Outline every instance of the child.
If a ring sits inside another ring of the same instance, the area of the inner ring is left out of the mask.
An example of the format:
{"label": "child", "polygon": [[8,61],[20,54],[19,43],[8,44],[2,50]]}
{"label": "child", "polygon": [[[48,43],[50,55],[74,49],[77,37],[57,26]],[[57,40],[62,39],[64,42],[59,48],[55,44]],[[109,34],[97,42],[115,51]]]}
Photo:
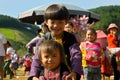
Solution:
{"label": "child", "polygon": [[83,70],[84,76],[84,80],[101,80],[101,73],[100,69],[101,61],[100,62],[101,54],[101,47],[99,43],[95,42],[97,37],[97,35],[96,31],[92,28],[88,28],[86,34],[86,41],[81,43],[80,47],[82,51],[82,60]]}
{"label": "child", "polygon": [[[69,33],[64,31],[64,28],[68,20],[69,16],[68,10],[62,5],[56,4],[52,4],[54,5],[50,5],[46,10],[44,16],[45,23],[47,24],[50,31],[50,32],[46,37],[47,40],[54,40],[61,44],[63,46],[65,53],[67,62],[70,67],[72,72],[67,76],[66,75],[67,80],[70,78],[71,79],[79,80],[80,79],[80,75],[82,70],[81,63],[81,56],[80,49],[74,36],[75,35],[73,35]],[[41,70],[40,69],[40,65],[41,65],[39,61],[38,63],[38,53],[35,53],[35,55],[33,59],[32,65],[31,66],[30,75],[29,79],[33,78],[34,79],[38,77],[40,75],[38,74]],[[29,45],[29,47],[32,47],[32,45]]]}
{"label": "child", "polygon": [[11,59],[10,68],[12,72],[11,74],[12,74],[11,78],[16,76],[16,71],[18,68],[18,56],[15,50],[12,48],[11,51],[12,51],[11,54]]}
{"label": "child", "polygon": [[119,58],[118,54],[120,50],[120,48],[118,46],[118,42],[117,33],[119,29],[119,28],[116,24],[112,23],[111,23],[107,29],[107,31],[110,33],[107,35],[108,47],[109,49],[112,57],[111,60],[111,64],[113,68],[114,76],[114,80],[119,80],[120,78],[120,71],[116,69],[118,68],[119,70],[120,65],[118,64],[119,62]]}
{"label": "child", "polygon": [[24,65],[25,65],[24,75],[25,77],[26,73],[27,71],[28,73],[29,74],[31,66],[32,61],[31,60],[30,56],[26,56]]}
{"label": "child", "polygon": [[15,50],[13,48],[9,41],[7,41],[7,47],[6,54],[6,58],[4,64],[4,77],[6,77],[7,73],[10,74],[10,78],[11,80],[13,76],[13,72],[11,70],[9,66],[10,66],[11,60],[11,54],[14,53]]}
{"label": "child", "polygon": [[39,79],[42,80],[65,80],[65,76],[69,73],[69,71],[67,67],[64,62],[65,62],[64,59],[65,61],[64,57],[65,59],[63,52],[64,54],[62,45],[55,41],[49,40],[47,40],[40,44],[38,55],[40,60],[40,63],[41,61],[43,67],[43,71],[41,71]]}
{"label": "child", "polygon": [[[32,55],[35,55],[33,54],[37,53],[38,48],[39,44],[42,40],[42,37],[44,37],[49,33],[48,26],[43,22],[41,25],[41,30],[40,28],[37,32],[37,36],[30,41],[26,44],[26,48],[28,48],[28,52]],[[30,47],[28,46],[32,45],[32,47]],[[34,47],[34,48],[33,49],[33,47]]]}
{"label": "child", "polygon": [[38,34],[42,37],[43,37],[49,33],[48,26],[43,22],[41,25],[41,30]]}
{"label": "child", "polygon": [[81,41],[80,38],[79,34],[75,33],[74,31],[74,27],[73,23],[69,21],[65,26],[64,30],[68,32],[73,34],[75,37],[78,43],[79,45]]}

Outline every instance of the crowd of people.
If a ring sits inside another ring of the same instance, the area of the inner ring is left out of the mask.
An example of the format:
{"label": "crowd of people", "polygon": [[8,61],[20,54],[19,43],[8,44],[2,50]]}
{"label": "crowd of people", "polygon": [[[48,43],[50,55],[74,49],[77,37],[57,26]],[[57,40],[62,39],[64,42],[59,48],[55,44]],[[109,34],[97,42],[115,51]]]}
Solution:
{"label": "crowd of people", "polygon": [[[105,34],[102,30],[98,30],[96,31],[93,27],[95,23],[88,24],[89,17],[88,17],[84,15],[82,17],[78,18],[70,18],[69,20],[69,13],[65,6],[63,6],[58,4],[49,5],[45,12],[44,17],[44,21],[41,25],[41,29],[37,32],[38,35],[25,45],[27,49],[29,54],[25,55],[23,62],[21,58],[21,60],[20,64],[24,63],[25,67],[25,71],[24,75],[26,74],[26,70],[30,72],[28,78],[28,80],[105,80],[105,77],[108,77],[109,80],[111,75],[114,75],[114,80],[119,80],[120,78],[120,35],[118,35],[119,29],[119,28],[115,23],[111,23],[106,30],[107,32],[108,30],[108,35]],[[0,67],[1,65],[0,71],[1,79],[3,80],[3,76],[4,78],[9,72],[10,76],[10,80],[15,74],[16,76],[16,71],[18,67],[18,58],[16,52],[12,47],[10,43],[6,40],[2,34],[0,34],[0,38],[1,42],[0,50],[2,50],[0,53]],[[4,69],[3,71],[3,67],[4,65]]]}
{"label": "crowd of people", "polygon": [[20,66],[22,69],[23,65],[25,68],[23,76],[24,75],[25,77],[27,70],[29,73],[30,69],[32,60],[30,55],[29,57],[29,54],[25,54],[23,57],[19,57],[17,53],[13,47],[12,46],[10,42],[8,40],[6,43],[6,53],[4,57],[4,59],[3,63],[4,61],[3,66],[3,76],[2,74],[1,79],[3,77],[4,78],[8,77],[6,76],[9,75],[9,79],[12,79],[16,77],[17,76],[16,71]]}

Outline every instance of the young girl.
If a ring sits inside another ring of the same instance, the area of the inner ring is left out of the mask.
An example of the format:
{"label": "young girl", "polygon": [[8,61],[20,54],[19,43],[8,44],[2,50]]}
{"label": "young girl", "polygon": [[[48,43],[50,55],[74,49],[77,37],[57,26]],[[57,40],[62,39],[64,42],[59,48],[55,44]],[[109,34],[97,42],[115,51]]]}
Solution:
{"label": "young girl", "polygon": [[47,40],[42,43],[41,44],[39,48],[39,52],[38,54],[40,61],[42,64],[43,68],[40,74],[39,80],[65,80],[66,75],[70,72],[69,71],[67,67],[64,63],[66,61],[64,61],[65,59],[63,51],[63,47],[58,42],[50,40]]}
{"label": "young girl", "polygon": [[82,59],[83,64],[82,62],[83,67],[84,79],[85,80],[101,80],[101,71],[100,70],[101,60],[100,60],[102,55],[101,54],[101,47],[99,43],[95,42],[97,37],[97,33],[96,32],[93,28],[89,28],[88,30],[87,28],[86,37],[86,41],[81,43],[80,48],[81,46],[81,51],[83,52],[82,55],[83,61]]}
{"label": "young girl", "polygon": [[111,60],[111,64],[113,68],[114,76],[114,80],[119,80],[120,78],[120,69],[119,71],[120,66],[119,62],[120,62],[119,58],[119,54],[118,53],[120,52],[120,48],[118,46],[118,42],[117,33],[119,29],[119,28],[116,24],[112,23],[111,23],[107,29],[107,31],[110,33],[107,35],[108,47],[109,49],[112,57]]}

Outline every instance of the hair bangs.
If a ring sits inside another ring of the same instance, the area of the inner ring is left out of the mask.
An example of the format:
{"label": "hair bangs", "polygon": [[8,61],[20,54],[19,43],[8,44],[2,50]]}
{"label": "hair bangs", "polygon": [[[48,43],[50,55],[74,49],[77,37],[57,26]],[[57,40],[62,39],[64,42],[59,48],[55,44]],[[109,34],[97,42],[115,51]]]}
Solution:
{"label": "hair bangs", "polygon": [[46,20],[50,19],[57,20],[67,20],[69,18],[69,14],[67,9],[63,6],[59,5],[50,5],[53,7],[48,7],[45,13],[44,18]]}

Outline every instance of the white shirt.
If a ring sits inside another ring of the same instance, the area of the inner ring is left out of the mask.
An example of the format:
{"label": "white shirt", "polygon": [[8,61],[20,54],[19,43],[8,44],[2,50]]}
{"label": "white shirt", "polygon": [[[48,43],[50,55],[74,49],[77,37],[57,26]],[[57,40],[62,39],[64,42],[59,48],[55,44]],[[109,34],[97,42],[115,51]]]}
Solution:
{"label": "white shirt", "polygon": [[12,53],[11,56],[11,63],[17,62],[18,58],[17,54],[16,53]]}
{"label": "white shirt", "polygon": [[15,53],[15,50],[10,46],[9,46],[6,51],[6,54],[10,54],[10,55]]}
{"label": "white shirt", "polygon": [[3,35],[1,33],[0,36],[0,56],[5,56],[5,53],[4,44],[8,42],[7,41]]}
{"label": "white shirt", "polygon": [[6,54],[10,54],[11,58],[11,61],[12,63],[17,62],[17,58],[18,58],[16,53],[15,52],[15,51],[11,46],[7,48]]}

